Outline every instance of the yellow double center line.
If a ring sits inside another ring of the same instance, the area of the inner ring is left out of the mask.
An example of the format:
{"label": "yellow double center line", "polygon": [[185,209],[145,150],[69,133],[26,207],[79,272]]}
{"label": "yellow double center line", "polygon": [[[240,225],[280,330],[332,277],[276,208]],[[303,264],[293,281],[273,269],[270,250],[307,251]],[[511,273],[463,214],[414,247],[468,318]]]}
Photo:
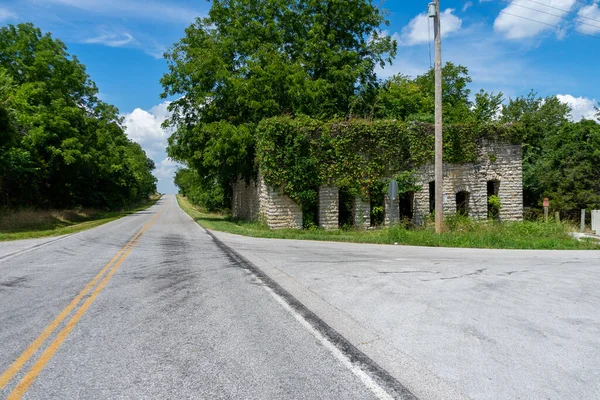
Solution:
{"label": "yellow double center line", "polygon": [[31,344],[10,366],[0,377],[0,391],[4,388],[21,369],[26,362],[36,353],[48,338],[78,305],[83,298],[93,289],[91,294],[76,311],[63,328],[9,395],[6,400],[13,400],[20,399],[25,393],[45,366],[53,356],[69,334],[109,281],[143,236],[160,215],[161,211],[142,227],[126,244],[81,291],[44,330]]}

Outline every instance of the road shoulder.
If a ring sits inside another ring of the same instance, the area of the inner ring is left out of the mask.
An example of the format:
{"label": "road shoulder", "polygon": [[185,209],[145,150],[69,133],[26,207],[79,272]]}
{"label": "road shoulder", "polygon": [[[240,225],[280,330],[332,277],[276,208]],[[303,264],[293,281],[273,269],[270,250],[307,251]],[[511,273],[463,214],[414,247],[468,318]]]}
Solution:
{"label": "road shoulder", "polygon": [[245,243],[242,236],[215,231],[208,231],[214,238],[240,259],[249,263],[286,291],[301,304],[308,309],[362,353],[399,382],[418,398],[423,399],[468,399],[466,395],[456,388],[439,378],[428,369],[384,339],[382,334],[371,328],[360,323],[347,312],[336,307],[301,283],[293,276],[276,265],[267,260]]}

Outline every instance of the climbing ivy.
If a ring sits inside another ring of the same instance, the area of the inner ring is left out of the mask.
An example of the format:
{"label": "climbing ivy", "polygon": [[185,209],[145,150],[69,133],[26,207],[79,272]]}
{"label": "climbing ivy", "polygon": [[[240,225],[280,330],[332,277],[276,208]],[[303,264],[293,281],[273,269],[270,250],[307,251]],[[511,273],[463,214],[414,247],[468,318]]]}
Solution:
{"label": "climbing ivy", "polygon": [[[378,185],[385,179],[419,167],[434,161],[434,126],[430,124],[389,120],[366,121],[362,120],[323,122],[308,118],[277,117],[263,120],[257,127],[257,163],[268,185],[279,189],[303,206],[316,204],[318,187],[322,185],[332,185],[349,190],[353,195],[368,198],[370,189]],[[509,143],[520,143],[520,128],[516,125],[445,125],[444,130],[444,161],[452,163],[470,163],[478,160],[478,142],[484,139]]]}
{"label": "climbing ivy", "polygon": [[420,191],[422,188],[418,183],[417,171],[413,170],[406,170],[408,171],[403,171],[398,174],[395,179],[396,179],[398,186],[398,195],[401,196],[408,193],[412,193]]}
{"label": "climbing ivy", "polygon": [[268,185],[281,189],[295,201],[304,206],[316,203],[318,193],[317,190],[321,183],[320,173],[321,145],[321,136],[322,124],[315,120],[308,118],[297,118],[283,117],[263,120],[257,130],[257,148],[256,152],[257,162]]}

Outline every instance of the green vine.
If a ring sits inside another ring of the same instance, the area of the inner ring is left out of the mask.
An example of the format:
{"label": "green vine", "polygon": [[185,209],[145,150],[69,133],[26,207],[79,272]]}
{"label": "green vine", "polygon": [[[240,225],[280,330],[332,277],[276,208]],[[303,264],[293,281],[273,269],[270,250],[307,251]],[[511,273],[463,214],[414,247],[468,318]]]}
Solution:
{"label": "green vine", "polygon": [[395,179],[396,179],[398,186],[398,195],[401,196],[408,193],[412,193],[420,191],[422,188],[418,183],[417,171],[413,170],[406,170],[408,171],[403,171],[398,174]]}
{"label": "green vine", "polygon": [[[362,120],[323,122],[308,118],[278,117],[264,120],[257,127],[257,163],[268,185],[278,188],[304,207],[316,204],[319,185],[331,185],[346,189],[353,195],[368,198],[371,189],[393,175],[409,181],[414,173],[407,172],[434,161],[434,128],[431,124],[385,120],[368,121]],[[519,126],[493,125],[445,125],[444,130],[444,161],[451,163],[471,163],[479,160],[478,143],[483,139],[506,143],[520,143],[521,131]],[[409,186],[417,183],[406,182]]]}

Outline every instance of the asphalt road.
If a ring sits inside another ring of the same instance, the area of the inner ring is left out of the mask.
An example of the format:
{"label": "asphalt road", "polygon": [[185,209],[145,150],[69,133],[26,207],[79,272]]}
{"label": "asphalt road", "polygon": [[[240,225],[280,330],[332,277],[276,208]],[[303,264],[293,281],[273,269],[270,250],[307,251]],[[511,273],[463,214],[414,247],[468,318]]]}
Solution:
{"label": "asphalt road", "polygon": [[398,395],[402,388],[356,354],[350,345],[329,340],[327,327],[308,319],[262,280],[234,259],[180,209],[173,196],[167,196],[150,209],[94,229],[64,238],[0,244],[0,398],[51,399],[159,399],[382,399]]}
{"label": "asphalt road", "polygon": [[600,399],[600,251],[515,251],[388,246],[252,238],[216,232],[217,237],[278,282],[295,297],[392,375],[420,399]]}

